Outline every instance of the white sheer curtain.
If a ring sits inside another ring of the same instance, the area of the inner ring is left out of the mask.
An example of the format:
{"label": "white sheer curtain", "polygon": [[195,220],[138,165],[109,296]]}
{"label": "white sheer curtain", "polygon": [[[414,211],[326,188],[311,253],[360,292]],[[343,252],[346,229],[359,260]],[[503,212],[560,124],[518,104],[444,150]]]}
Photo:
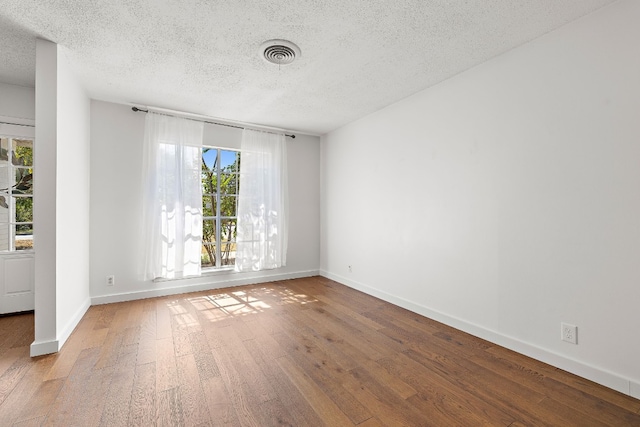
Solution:
{"label": "white sheer curtain", "polygon": [[277,268],[286,265],[288,214],[288,186],[286,156],[286,143],[284,134],[277,134],[244,129],[241,146],[240,181],[238,208],[236,271],[254,271]]}
{"label": "white sheer curtain", "polygon": [[148,112],[146,116],[144,141],[143,166],[143,179],[144,185],[142,219],[143,267],[143,279],[148,280],[159,278],[176,278],[196,275],[200,275],[200,264],[202,233],[202,200],[200,176],[201,172],[201,150],[203,135],[203,123],[186,119]]}

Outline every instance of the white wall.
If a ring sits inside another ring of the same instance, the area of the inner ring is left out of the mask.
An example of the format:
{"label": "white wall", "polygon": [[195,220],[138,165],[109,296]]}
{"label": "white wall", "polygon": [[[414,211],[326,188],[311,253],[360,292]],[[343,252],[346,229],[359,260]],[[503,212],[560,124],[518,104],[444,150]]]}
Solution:
{"label": "white wall", "polygon": [[0,116],[35,120],[35,93],[34,88],[30,88],[2,83],[0,83]]}
{"label": "white wall", "polygon": [[[640,398],[640,341],[636,338],[640,319],[640,191],[640,57],[638,53],[640,2],[630,0],[619,2],[323,137],[322,148],[322,209],[321,270],[324,275],[632,395]],[[578,325],[578,346],[560,341],[560,322]]]}
{"label": "white wall", "polygon": [[[294,140],[288,139],[288,154],[290,202],[290,239],[286,268],[253,273],[220,272],[198,278],[156,282],[144,281],[139,279],[140,253],[141,171],[145,113],[135,113],[127,106],[97,101],[91,101],[91,242],[90,246],[91,268],[91,296],[94,304],[168,294],[313,275],[319,271],[319,226],[320,208],[319,203],[320,175],[319,170],[320,138],[300,135]],[[241,130],[224,127],[205,125],[205,143],[230,148],[239,148]],[[107,275],[115,275],[115,286],[106,286]]]}
{"label": "white wall", "polygon": [[36,46],[36,132],[35,159],[38,169],[34,177],[34,236],[35,258],[35,340],[31,347],[31,356],[54,352],[60,349],[89,306],[89,264],[88,260],[89,228],[89,170],[87,165],[89,158],[89,100],[70,69],[62,48],[51,42],[38,39]]}
{"label": "white wall", "polygon": [[[26,124],[33,125],[35,117],[35,90],[31,88],[0,83],[0,135],[29,135],[33,136],[34,128],[15,125],[12,124]],[[7,227],[0,228],[0,247],[8,248],[9,230]],[[3,222],[8,221],[9,211],[5,209],[0,209],[0,216]],[[9,182],[6,176],[0,176],[0,187],[5,188]]]}
{"label": "white wall", "polygon": [[90,205],[90,101],[83,88],[70,68],[66,58],[64,47],[59,47],[58,62],[57,133],[57,159],[56,220],[57,234],[56,244],[57,258],[57,313],[58,335],[62,342],[66,340],[90,305],[89,286],[89,275],[90,261],[89,257]]}
{"label": "white wall", "polygon": [[58,351],[56,305],[57,300],[56,285],[56,184],[57,138],[57,46],[50,42],[38,39],[36,45],[36,135],[34,151],[34,161],[38,169],[34,176],[34,205],[33,203],[35,264],[34,274],[35,288],[35,340],[30,347],[32,356]]}

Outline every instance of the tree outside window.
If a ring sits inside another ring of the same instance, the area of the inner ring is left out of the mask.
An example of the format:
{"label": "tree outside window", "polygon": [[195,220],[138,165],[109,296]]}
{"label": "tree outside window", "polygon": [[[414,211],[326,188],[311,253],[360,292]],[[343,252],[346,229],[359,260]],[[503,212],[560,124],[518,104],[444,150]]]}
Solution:
{"label": "tree outside window", "polygon": [[239,186],[240,152],[236,151],[210,147],[203,147],[202,168],[203,231],[201,267],[218,268],[235,265],[237,224],[237,201]]}
{"label": "tree outside window", "polygon": [[0,251],[28,250],[33,248],[33,140],[20,138],[0,137]]}

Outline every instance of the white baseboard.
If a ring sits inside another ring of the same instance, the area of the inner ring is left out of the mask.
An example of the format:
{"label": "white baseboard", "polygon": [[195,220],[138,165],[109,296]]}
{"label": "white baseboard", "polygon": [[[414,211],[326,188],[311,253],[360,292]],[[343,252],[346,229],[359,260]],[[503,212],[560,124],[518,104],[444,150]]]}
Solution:
{"label": "white baseboard", "polygon": [[630,392],[629,394],[633,397],[637,399],[640,399],[640,383],[632,381],[630,381]]}
{"label": "white baseboard", "polygon": [[87,298],[81,305],[77,310],[73,316],[67,323],[64,328],[58,336],[59,345],[60,349],[65,343],[91,305],[91,299]]}
{"label": "white baseboard", "polygon": [[324,270],[320,270],[320,275],[383,300],[483,339],[587,379],[617,391],[640,399],[640,384],[634,382],[617,374],[598,368],[517,339],[429,308],[366,285],[329,272]]}
{"label": "white baseboard", "polygon": [[90,306],[90,298],[87,298],[81,305],[62,331],[58,336],[57,340],[44,341],[38,342],[33,342],[30,347],[30,356],[32,357],[44,355],[58,352],[63,346]]}
{"label": "white baseboard", "polygon": [[60,348],[58,340],[52,340],[50,341],[33,342],[30,347],[30,356],[33,357],[59,352],[59,348]]}
{"label": "white baseboard", "polygon": [[270,282],[315,276],[319,275],[319,270],[303,271],[279,274],[272,274],[261,276],[240,277],[236,279],[225,279],[221,281],[216,281],[213,279],[209,282],[190,285],[184,285],[154,290],[148,290],[113,294],[95,297],[91,297],[91,305],[97,305],[117,302],[121,302],[148,298],[194,292],[238,286]]}

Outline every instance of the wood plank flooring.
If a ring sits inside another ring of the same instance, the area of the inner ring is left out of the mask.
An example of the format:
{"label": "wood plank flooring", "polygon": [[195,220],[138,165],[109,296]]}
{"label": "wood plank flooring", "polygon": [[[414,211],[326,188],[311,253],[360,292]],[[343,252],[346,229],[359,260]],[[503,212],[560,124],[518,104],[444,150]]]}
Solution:
{"label": "wood plank flooring", "polygon": [[448,327],[349,288],[323,277],[301,279],[91,307],[59,354],[29,359],[29,345],[33,339],[33,314],[0,318],[0,426],[306,426],[566,426],[640,426],[640,401]]}

